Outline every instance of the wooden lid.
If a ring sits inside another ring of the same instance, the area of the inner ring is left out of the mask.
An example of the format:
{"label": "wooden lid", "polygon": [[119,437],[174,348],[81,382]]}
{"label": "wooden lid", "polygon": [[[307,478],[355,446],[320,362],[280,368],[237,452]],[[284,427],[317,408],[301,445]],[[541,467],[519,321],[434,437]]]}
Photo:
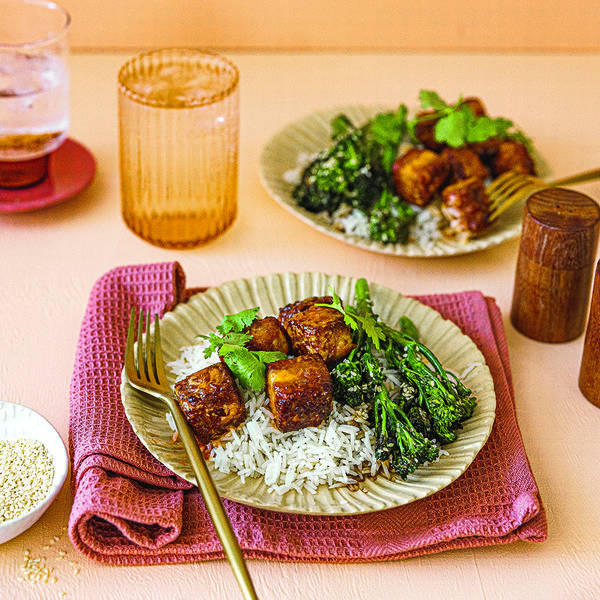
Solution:
{"label": "wooden lid", "polygon": [[600,225],[600,206],[589,197],[576,191],[560,188],[548,188],[533,194],[527,201],[525,209],[520,252],[536,263],[553,269],[566,270],[584,268],[593,263],[595,259]]}

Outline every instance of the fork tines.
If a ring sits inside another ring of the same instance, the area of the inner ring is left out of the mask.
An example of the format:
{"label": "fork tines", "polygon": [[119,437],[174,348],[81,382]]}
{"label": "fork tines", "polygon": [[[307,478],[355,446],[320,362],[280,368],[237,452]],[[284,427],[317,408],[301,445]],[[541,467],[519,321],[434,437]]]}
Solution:
{"label": "fork tines", "polygon": [[143,375],[149,380],[157,384],[165,383],[166,378],[162,356],[158,314],[154,315],[153,332],[151,325],[152,316],[150,312],[140,308],[139,312],[137,342],[136,367],[140,375],[142,375],[141,369],[144,369]]}
{"label": "fork tines", "polygon": [[507,172],[499,177],[487,187],[486,191],[490,199],[489,215],[488,217],[491,222],[497,219],[499,215],[518,202],[525,200],[530,194],[544,186],[541,181],[530,175],[522,174],[511,172]]}
{"label": "fork tines", "polygon": [[[158,314],[154,318],[154,332],[151,331],[151,313],[140,308],[137,323],[137,337],[136,333],[136,310],[132,307],[130,317],[125,357],[126,371],[129,379],[134,381],[144,381],[155,384],[165,383],[166,379],[160,345],[160,337],[158,321]],[[152,332],[154,337],[152,341]]]}

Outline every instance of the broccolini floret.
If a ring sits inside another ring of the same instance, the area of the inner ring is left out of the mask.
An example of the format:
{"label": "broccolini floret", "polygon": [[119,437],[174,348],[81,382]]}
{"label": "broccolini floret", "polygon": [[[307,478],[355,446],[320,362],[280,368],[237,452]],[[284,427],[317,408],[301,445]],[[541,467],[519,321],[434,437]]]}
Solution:
{"label": "broccolini floret", "polygon": [[346,404],[352,407],[356,407],[364,402],[369,390],[367,381],[365,380],[364,365],[361,359],[361,353],[354,349],[348,356],[334,367],[330,373],[334,398],[342,404]]}
{"label": "broccolini floret", "polygon": [[[438,359],[429,348],[419,341],[417,328],[406,316],[401,319],[399,331],[380,321],[373,308],[367,281],[361,278],[355,285],[355,306],[344,305],[332,289],[333,307],[343,313],[346,323],[352,328],[356,349],[332,371],[335,398],[354,407],[365,401],[373,409],[377,459],[387,461],[398,476],[404,479],[421,464],[437,460],[441,446],[455,440],[463,422],[471,416],[476,406],[476,397],[452,374],[445,370]],[[394,398],[390,395],[380,361],[382,354],[402,383]]]}
{"label": "broccolini floret", "polygon": [[408,242],[410,233],[410,228],[415,220],[415,213],[408,203],[401,200],[389,191],[385,190],[379,199],[372,208],[369,217],[369,225],[370,239],[387,243],[397,243],[404,244]]}
{"label": "broccolini floret", "polygon": [[360,128],[355,126],[345,114],[338,115],[332,122],[332,147],[320,153],[303,171],[300,182],[292,192],[292,196],[300,206],[312,212],[327,212],[330,216],[343,205],[358,209],[368,217],[371,238],[386,243],[405,243],[408,239],[409,228],[414,220],[414,212],[407,203],[395,194],[392,173],[392,166],[397,154],[400,143],[407,131],[406,108],[403,104],[396,112],[379,113]]}

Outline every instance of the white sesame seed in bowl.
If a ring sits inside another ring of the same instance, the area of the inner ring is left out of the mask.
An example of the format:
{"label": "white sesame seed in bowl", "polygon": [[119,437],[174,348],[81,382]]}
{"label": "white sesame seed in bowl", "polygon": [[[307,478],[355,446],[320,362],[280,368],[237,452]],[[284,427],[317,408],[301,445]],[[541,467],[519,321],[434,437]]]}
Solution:
{"label": "white sesame seed in bowl", "polygon": [[68,473],[68,455],[63,441],[58,433],[50,423],[38,413],[29,408],[12,402],[0,401],[0,545],[30,528],[42,515],[60,492]]}

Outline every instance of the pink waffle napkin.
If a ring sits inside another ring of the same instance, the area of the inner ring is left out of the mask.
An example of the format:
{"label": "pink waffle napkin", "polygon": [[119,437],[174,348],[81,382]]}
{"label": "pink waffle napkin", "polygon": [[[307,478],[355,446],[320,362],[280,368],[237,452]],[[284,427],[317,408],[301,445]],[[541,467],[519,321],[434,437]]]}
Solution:
{"label": "pink waffle napkin", "polygon": [[[101,277],[92,290],[80,333],[70,393],[70,442],[72,459],[74,500],[69,523],[69,535],[76,548],[89,557],[111,564],[151,564],[185,562],[223,558],[221,547],[198,490],[168,470],[148,453],[130,427],[121,404],[120,383],[129,312],[132,306],[164,311],[189,297],[193,290],[185,290],[185,275],[177,262],[120,267]],[[489,439],[468,470],[453,483],[430,497],[393,509],[362,515],[340,516],[308,516],[267,511],[223,500],[245,557],[286,561],[351,562],[391,560],[460,548],[509,543],[518,540],[541,542],[547,538],[547,523],[539,492],[526,456],[515,413],[515,405],[505,337],[500,312],[493,300],[476,291],[417,298],[457,324],[480,347],[493,374],[497,396],[497,416]]]}

